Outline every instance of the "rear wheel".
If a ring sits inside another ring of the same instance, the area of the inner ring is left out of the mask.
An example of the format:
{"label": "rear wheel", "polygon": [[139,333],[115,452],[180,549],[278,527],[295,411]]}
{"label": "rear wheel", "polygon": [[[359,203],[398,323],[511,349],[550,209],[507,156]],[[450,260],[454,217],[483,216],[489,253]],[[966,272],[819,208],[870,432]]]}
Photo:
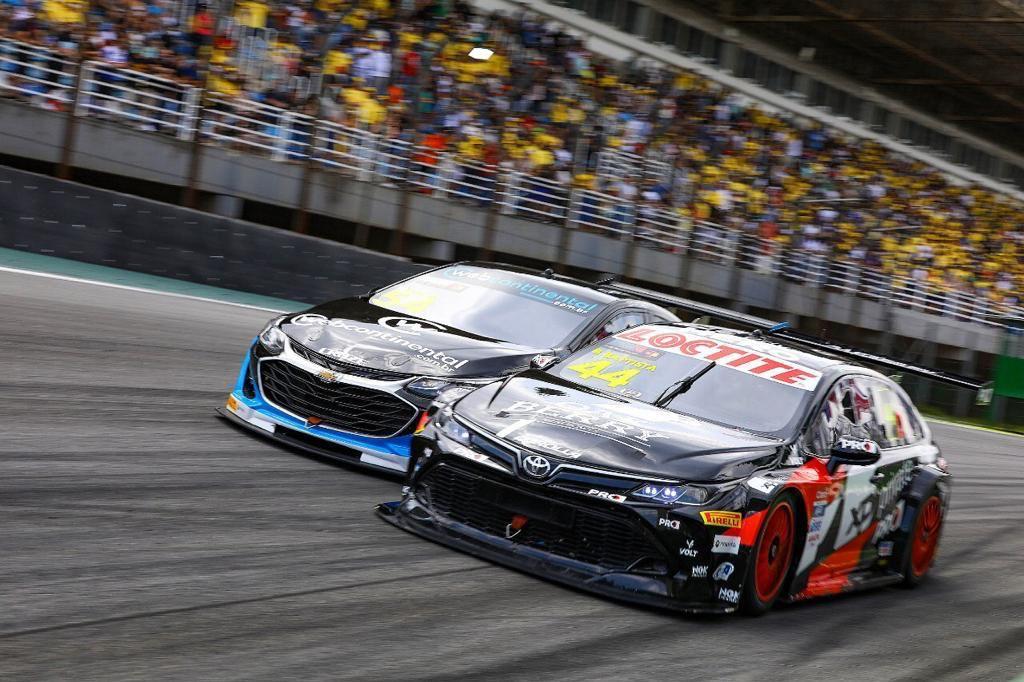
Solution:
{"label": "rear wheel", "polygon": [[780,595],[790,573],[796,536],[796,512],[791,498],[787,496],[775,501],[767,512],[757,540],[752,551],[741,603],[742,610],[749,615],[761,615],[770,609]]}
{"label": "rear wheel", "polygon": [[904,583],[909,586],[916,586],[923,581],[935,558],[941,533],[943,516],[942,501],[938,494],[933,492],[922,504],[917,512],[911,537],[909,538],[904,561]]}

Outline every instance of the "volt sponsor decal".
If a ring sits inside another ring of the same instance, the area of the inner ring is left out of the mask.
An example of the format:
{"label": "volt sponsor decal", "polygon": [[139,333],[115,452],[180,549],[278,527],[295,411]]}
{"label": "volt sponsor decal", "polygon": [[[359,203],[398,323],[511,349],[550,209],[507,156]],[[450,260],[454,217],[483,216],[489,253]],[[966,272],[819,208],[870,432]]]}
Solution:
{"label": "volt sponsor decal", "polygon": [[746,339],[740,345],[734,337],[719,335],[709,331],[687,329],[685,334],[677,330],[669,331],[650,326],[639,326],[618,334],[615,338],[659,350],[718,363],[718,367],[725,367],[768,380],[806,390],[814,390],[821,377],[820,372],[803,366],[786,357],[786,349],[775,345]]}
{"label": "volt sponsor decal", "polygon": [[738,555],[740,546],[740,538],[736,536],[715,535],[714,538],[711,551],[714,553]]}
{"label": "volt sponsor decal", "polygon": [[701,518],[706,525],[720,526],[732,528],[740,528],[742,524],[742,513],[733,511],[700,511]]}
{"label": "volt sponsor decal", "polygon": [[679,555],[690,558],[696,558],[698,555],[698,551],[695,547],[695,539],[687,539],[685,542],[685,546],[679,548]]}

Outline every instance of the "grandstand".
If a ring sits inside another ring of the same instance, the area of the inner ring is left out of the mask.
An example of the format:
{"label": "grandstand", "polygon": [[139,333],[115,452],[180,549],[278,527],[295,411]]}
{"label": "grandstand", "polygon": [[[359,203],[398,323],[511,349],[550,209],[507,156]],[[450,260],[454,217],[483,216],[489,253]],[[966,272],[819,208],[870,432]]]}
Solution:
{"label": "grandstand", "polygon": [[[314,146],[323,166],[365,179],[414,184],[425,190],[484,205],[496,200],[504,211],[546,222],[572,221],[580,228],[633,237],[653,248],[682,249],[691,230],[710,252],[720,240],[743,240],[761,267],[776,268],[773,258],[784,250],[893,276],[909,290],[926,289],[980,298],[1000,309],[1018,307],[1024,285],[1022,205],[1016,198],[968,183],[882,145],[759,102],[695,72],[650,61],[615,62],[596,53],[583,39],[540,17],[477,13],[464,3],[392,7],[386,0],[301,4],[245,2],[219,8],[170,1],[81,3],[50,0],[38,4],[4,5],[1,86],[5,93],[57,111],[71,103],[76,61],[85,60],[78,113],[118,120],[135,128],[190,139],[197,127],[203,141],[290,162],[307,157]],[[487,61],[468,56],[476,45],[494,50]],[[203,87],[207,92],[207,116],[197,125]]]}

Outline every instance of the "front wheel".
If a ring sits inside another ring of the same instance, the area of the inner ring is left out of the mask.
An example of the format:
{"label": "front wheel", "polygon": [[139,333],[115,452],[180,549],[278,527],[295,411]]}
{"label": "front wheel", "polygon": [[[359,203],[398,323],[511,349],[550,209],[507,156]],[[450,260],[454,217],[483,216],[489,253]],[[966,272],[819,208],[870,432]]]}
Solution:
{"label": "front wheel", "polygon": [[934,560],[937,550],[942,527],[943,515],[942,499],[933,491],[924,501],[918,509],[913,528],[904,557],[904,584],[910,587],[916,586],[924,580]]}
{"label": "front wheel", "polygon": [[779,597],[790,573],[796,538],[796,513],[791,497],[785,496],[776,500],[767,512],[757,540],[753,548],[741,602],[741,610],[748,615],[760,615],[768,611]]}

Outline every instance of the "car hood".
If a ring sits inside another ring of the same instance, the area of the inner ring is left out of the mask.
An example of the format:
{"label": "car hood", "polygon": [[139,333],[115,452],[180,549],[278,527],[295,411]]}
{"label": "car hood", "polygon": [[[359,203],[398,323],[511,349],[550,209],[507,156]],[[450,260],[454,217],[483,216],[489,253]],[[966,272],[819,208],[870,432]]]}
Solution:
{"label": "car hood", "polygon": [[372,304],[364,299],[342,299],[287,316],[281,322],[281,328],[294,342],[344,363],[405,374],[446,377],[500,376],[528,366],[532,356],[551,349],[526,347],[480,336],[420,318],[401,314]]}
{"label": "car hood", "polygon": [[506,440],[561,461],[572,461],[613,469],[693,481],[727,480],[748,475],[776,453],[781,441],[682,415],[635,400],[608,396],[538,370],[530,370],[502,382],[489,385],[471,393],[457,403],[455,414]]}

